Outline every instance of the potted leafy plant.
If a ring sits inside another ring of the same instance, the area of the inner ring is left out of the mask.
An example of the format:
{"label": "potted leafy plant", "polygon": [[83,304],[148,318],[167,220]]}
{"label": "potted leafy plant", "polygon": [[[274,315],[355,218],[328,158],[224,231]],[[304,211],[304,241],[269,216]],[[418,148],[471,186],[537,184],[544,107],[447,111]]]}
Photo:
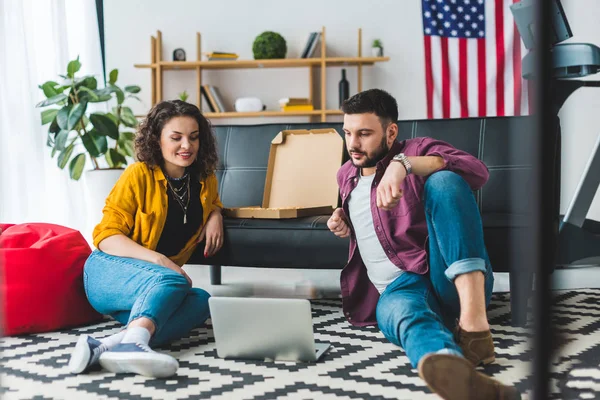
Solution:
{"label": "potted leafy plant", "polygon": [[[116,85],[119,70],[113,69],[109,75],[109,82],[105,88],[99,88],[96,78],[92,76],[76,77],[76,73],[81,69],[79,58],[68,63],[66,75],[60,75],[62,82],[48,81],[39,86],[47,98],[35,106],[46,109],[41,113],[42,126],[49,124],[47,141],[47,145],[52,148],[51,157],[58,155],[57,163],[59,168],[64,169],[68,164],[71,179],[77,180],[81,178],[88,156],[95,170],[108,169],[121,169],[128,164],[127,157],[133,157],[133,140],[138,123],[131,109],[123,104],[129,98],[140,99],[134,95],[140,92],[139,86],[126,86],[122,89]],[[92,103],[107,103],[116,98],[116,105],[108,112],[95,111],[89,113],[88,106]]]}
{"label": "potted leafy plant", "polygon": [[374,39],[372,45],[372,56],[375,57],[382,57],[383,55],[383,48],[382,43],[380,39]]}
{"label": "potted leafy plant", "polygon": [[[109,80],[105,88],[99,88],[96,78],[92,76],[77,77],[76,73],[81,69],[79,58],[68,63],[66,75],[60,75],[62,82],[48,81],[39,86],[47,98],[36,106],[44,109],[41,114],[42,125],[49,125],[47,136],[47,145],[52,148],[51,157],[58,155],[57,162],[59,168],[63,169],[68,165],[71,179],[78,180],[84,175],[85,214],[87,233],[91,233],[91,228],[100,221],[106,197],[118,179],[128,162],[127,157],[134,157],[134,135],[138,122],[130,108],[125,105],[125,101],[130,98],[141,100],[135,95],[141,91],[139,86],[126,86],[122,89],[116,85],[119,70],[113,69],[109,74]],[[106,110],[111,106],[110,111],[90,111],[92,103],[104,103]],[[83,172],[88,158],[94,168]]]}
{"label": "potted leafy plant", "polygon": [[179,99],[184,102],[186,102],[189,97],[189,95],[185,89],[184,91],[178,94]]}

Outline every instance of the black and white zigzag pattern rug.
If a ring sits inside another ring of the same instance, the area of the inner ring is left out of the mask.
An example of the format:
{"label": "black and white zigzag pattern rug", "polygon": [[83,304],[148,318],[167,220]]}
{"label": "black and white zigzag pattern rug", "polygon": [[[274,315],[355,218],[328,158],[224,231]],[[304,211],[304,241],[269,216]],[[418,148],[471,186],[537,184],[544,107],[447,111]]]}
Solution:
{"label": "black and white zigzag pattern rug", "polygon": [[[164,380],[131,375],[115,375],[98,369],[79,376],[68,374],[66,367],[72,347],[82,332],[99,338],[117,332],[121,325],[111,320],[96,325],[65,331],[1,339],[0,344],[2,355],[0,396],[6,399],[254,399],[437,399],[421,381],[402,350],[388,342],[375,327],[363,328],[352,327],[343,318],[340,300],[312,300],[315,337],[317,341],[329,342],[334,346],[319,363],[305,364],[224,360],[217,358],[211,326],[192,331],[190,337],[158,350],[171,354],[179,360],[180,366],[176,377]],[[561,335],[560,347],[554,359],[552,390],[555,399],[600,398],[600,291],[591,289],[557,293],[555,322]],[[495,294],[489,310],[497,356],[496,362],[485,368],[485,372],[504,382],[516,385],[527,399],[530,395],[530,370],[532,353],[529,346],[531,335],[527,328],[510,327],[509,294]]]}

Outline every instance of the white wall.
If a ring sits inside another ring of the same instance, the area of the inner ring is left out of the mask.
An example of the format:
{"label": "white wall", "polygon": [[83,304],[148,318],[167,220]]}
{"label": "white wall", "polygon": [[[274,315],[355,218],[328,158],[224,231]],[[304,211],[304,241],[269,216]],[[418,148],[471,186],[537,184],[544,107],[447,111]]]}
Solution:
{"label": "white wall", "polygon": [[[426,118],[422,25],[420,14],[421,1],[394,0],[366,2],[362,0],[310,0],[296,1],[274,0],[197,0],[104,0],[107,69],[118,68],[120,84],[140,84],[143,103],[132,105],[136,114],[144,114],[150,106],[150,71],[133,68],[134,63],[150,63],[150,36],[160,29],[163,35],[163,59],[172,61],[172,51],[179,46],[186,50],[188,60],[196,60],[195,32],[202,33],[202,51],[236,51],[242,59],[252,59],[252,42],[257,35],[266,30],[277,31],[287,40],[288,57],[297,57],[303,48],[309,32],[326,27],[328,56],[351,56],[357,54],[357,29],[363,29],[363,54],[369,52],[372,39],[381,38],[390,61],[363,68],[363,89],[378,87],[388,90],[398,99],[400,119]],[[600,90],[580,88],[564,106],[561,115],[563,125],[562,212],[566,210],[600,129]],[[306,68],[257,70],[207,71],[203,72],[203,82],[218,86],[227,102],[231,105],[238,96],[258,96],[271,109],[276,109],[279,97],[308,97],[308,74]],[[562,0],[577,41],[586,41],[600,45],[600,2],[593,0]],[[196,102],[195,71],[167,71],[164,75],[164,98],[174,98],[185,89],[190,95],[190,102]],[[327,68],[327,108],[338,108],[337,84],[340,78],[340,68]],[[213,120],[213,123],[255,123],[278,122],[277,118]],[[351,94],[357,91],[356,68],[347,68]],[[597,197],[587,217],[600,220],[600,201]],[[306,121],[306,118],[286,118],[285,121]],[[341,120],[336,115],[330,121]]]}

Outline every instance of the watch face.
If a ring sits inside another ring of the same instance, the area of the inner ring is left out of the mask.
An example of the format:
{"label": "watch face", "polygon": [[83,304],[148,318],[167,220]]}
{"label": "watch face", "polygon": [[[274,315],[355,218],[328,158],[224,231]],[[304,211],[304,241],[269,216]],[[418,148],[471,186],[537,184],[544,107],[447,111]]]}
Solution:
{"label": "watch face", "polygon": [[185,61],[185,52],[183,49],[179,48],[177,49],[175,49],[173,55],[174,61]]}

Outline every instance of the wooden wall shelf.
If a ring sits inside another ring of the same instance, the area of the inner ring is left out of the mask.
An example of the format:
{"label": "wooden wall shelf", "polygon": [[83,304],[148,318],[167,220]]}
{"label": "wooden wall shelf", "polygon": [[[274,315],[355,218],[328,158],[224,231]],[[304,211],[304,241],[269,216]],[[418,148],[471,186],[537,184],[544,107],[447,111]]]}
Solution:
{"label": "wooden wall shelf", "polygon": [[288,68],[309,67],[311,66],[320,67],[324,62],[326,66],[345,66],[372,65],[376,62],[380,62],[389,61],[389,57],[343,57],[333,58],[290,59],[250,60],[220,61],[190,61],[168,62],[164,61],[154,64],[133,64],[137,68],[158,68],[159,66],[166,70],[192,70],[198,67],[205,69],[241,69],[264,68]]}
{"label": "wooden wall shelf", "polygon": [[[326,68],[337,66],[352,66],[358,69],[358,80],[357,84],[358,92],[362,91],[362,67],[372,65],[376,63],[389,61],[389,57],[362,57],[362,30],[358,29],[358,53],[356,57],[326,57],[326,45],[325,26],[321,32],[321,57],[305,58],[254,60],[212,61],[201,61],[201,33],[196,33],[197,53],[197,61],[166,61],[162,59],[162,33],[158,30],[156,36],[151,36],[151,62],[147,64],[134,64],[135,68],[146,69],[151,69],[151,100],[153,105],[163,100],[163,72],[167,70],[196,70],[196,84],[197,106],[202,110],[202,98],[201,91],[203,70],[240,69],[275,68],[309,68],[309,98],[314,104],[313,82],[314,84],[313,71],[317,68],[321,68],[320,79],[320,103],[322,107],[326,107]],[[203,113],[208,118],[233,118],[297,116],[320,117],[321,122],[325,122],[327,115],[342,115],[341,110],[316,109],[312,111],[287,112],[271,110],[256,112],[237,112]],[[284,92],[281,97],[286,97]]]}

